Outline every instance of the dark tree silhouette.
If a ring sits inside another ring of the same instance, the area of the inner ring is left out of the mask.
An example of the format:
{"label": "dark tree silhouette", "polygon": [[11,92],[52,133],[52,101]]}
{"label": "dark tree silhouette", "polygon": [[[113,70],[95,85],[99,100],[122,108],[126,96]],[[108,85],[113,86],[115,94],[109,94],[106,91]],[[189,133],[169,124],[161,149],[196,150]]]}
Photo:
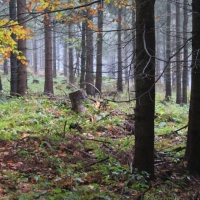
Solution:
{"label": "dark tree silhouette", "polygon": [[187,161],[187,165],[190,171],[194,171],[200,175],[200,128],[199,124],[200,118],[200,106],[199,102],[200,96],[200,86],[199,82],[200,78],[200,56],[199,52],[200,46],[200,25],[199,21],[200,5],[199,0],[193,0],[192,3],[192,19],[193,17],[192,26],[192,35],[193,33],[192,42],[192,83],[190,101],[189,118],[188,129],[188,133],[186,149],[185,160]]}
{"label": "dark tree silhouette", "polygon": [[136,97],[135,120],[135,146],[134,167],[141,171],[145,171],[149,173],[153,179],[154,175],[154,123],[155,101],[155,31],[154,12],[154,8],[155,0],[137,0],[136,3],[136,64],[135,69]]}

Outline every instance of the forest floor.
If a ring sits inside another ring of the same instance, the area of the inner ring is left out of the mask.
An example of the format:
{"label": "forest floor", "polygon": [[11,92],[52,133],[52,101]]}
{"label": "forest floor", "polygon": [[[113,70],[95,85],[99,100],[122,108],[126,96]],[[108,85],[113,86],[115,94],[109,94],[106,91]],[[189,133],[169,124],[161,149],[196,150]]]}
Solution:
{"label": "forest floor", "polygon": [[90,105],[86,105],[87,109],[87,113],[79,115],[75,113],[71,110],[71,104],[66,97],[61,96],[49,97],[31,93],[24,97],[16,98],[8,98],[7,95],[2,93],[0,99],[0,199],[42,199],[57,200],[64,199],[74,200],[78,199],[82,200],[113,199],[119,200],[130,199],[134,200],[145,199],[177,199],[200,199],[200,177],[190,174],[185,167],[184,158],[187,126],[188,106],[184,106],[176,105],[173,101],[167,102],[160,100],[162,98],[157,98],[156,105],[155,128],[155,179],[152,181],[147,181],[149,175],[145,172],[140,173],[132,169],[134,157],[134,127],[133,112],[134,102],[126,103],[115,103],[111,101],[96,101],[96,104]]}

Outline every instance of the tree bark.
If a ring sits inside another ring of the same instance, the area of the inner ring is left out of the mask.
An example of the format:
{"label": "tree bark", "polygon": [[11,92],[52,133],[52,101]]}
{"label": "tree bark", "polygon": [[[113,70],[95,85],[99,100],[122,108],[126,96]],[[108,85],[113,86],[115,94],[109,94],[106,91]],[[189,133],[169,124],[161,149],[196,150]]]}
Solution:
{"label": "tree bark", "polygon": [[80,37],[82,37],[81,44],[81,71],[80,84],[80,88],[84,88],[84,84],[81,83],[85,82],[85,78],[86,64],[86,24],[83,20],[82,25],[82,33],[81,31],[82,36]]}
{"label": "tree bark", "polygon": [[[89,83],[91,83],[86,85],[86,93],[89,95],[94,95],[95,93],[94,86],[93,88],[90,84],[94,85],[94,81],[93,60],[93,30],[88,27],[88,22],[86,22],[86,70],[85,81]],[[92,15],[89,14],[89,9],[87,12],[88,19],[92,21]]]}
{"label": "tree bark", "polygon": [[[182,84],[183,84],[182,91],[182,102],[185,104],[187,104],[187,94],[188,72],[188,46],[189,45],[185,44],[184,49],[184,62],[183,69]],[[187,7],[188,7],[187,5],[188,1],[186,0],[184,0],[183,10],[184,14],[183,31],[183,38],[184,44],[187,40],[187,33],[188,17],[188,12]]]}
{"label": "tree bark", "polygon": [[81,90],[78,90],[74,92],[69,94],[69,97],[71,101],[72,105],[72,110],[76,112],[77,113],[83,113],[87,110],[86,109],[83,103],[85,102],[83,101],[87,101],[87,100],[84,90],[80,89]]}
{"label": "tree bark", "polygon": [[[170,57],[171,47],[170,26],[171,28],[171,9],[170,0],[168,0],[167,3],[167,15],[166,32],[166,60],[168,61]],[[170,99],[172,94],[171,87],[171,67],[169,62],[167,65],[167,67],[165,71],[165,99],[168,100]]]}
{"label": "tree bark", "polygon": [[[17,89],[17,93],[23,96],[26,94],[27,86],[27,66],[20,61],[18,61],[18,69],[17,67],[18,76]],[[18,0],[17,3],[17,12],[18,20],[19,24],[26,28],[26,22],[25,24],[26,16],[26,0]],[[18,51],[21,51],[20,56],[22,56],[26,57],[26,39],[22,40],[18,40]]]}
{"label": "tree bark", "polygon": [[56,63],[57,55],[56,40],[56,26],[54,22],[53,24],[53,78],[56,78],[57,76],[57,67]]}
{"label": "tree bark", "polygon": [[200,10],[200,5],[199,0],[193,0],[192,3],[192,19],[193,17],[192,26],[192,59],[192,84],[191,88],[190,105],[189,113],[188,134],[186,148],[186,153],[185,158],[188,164],[189,165],[187,165],[190,171],[194,172],[194,171],[200,175],[200,128],[199,124],[200,118],[200,106],[199,102],[200,96],[200,86],[199,82],[200,78],[200,56],[199,52],[200,46],[200,14],[199,16]]}
{"label": "tree bark", "polygon": [[117,44],[118,48],[118,69],[117,84],[117,91],[121,91],[122,93],[123,89],[122,74],[122,49],[121,45],[122,47],[121,33],[121,29],[122,13],[122,8],[119,8],[118,11],[118,34],[117,32],[118,36],[118,46]]}
{"label": "tree bark", "polygon": [[44,16],[44,25],[45,43],[45,80],[44,89],[44,93],[48,95],[54,93],[53,90],[53,78],[52,61],[52,39],[51,22],[51,18],[50,14],[47,14],[47,12]]}
{"label": "tree bark", "polygon": [[71,39],[72,41],[73,35],[72,30],[73,26],[72,28],[72,24],[71,21],[68,27],[69,35],[68,40],[69,38],[69,82],[73,84],[75,80],[74,73],[74,69],[73,54],[73,45]]}
{"label": "tree bark", "polygon": [[180,20],[180,0],[176,0],[176,52],[178,52],[176,56],[176,103],[178,104],[182,103],[181,86],[181,54],[179,50],[180,50],[181,44],[181,36],[180,31],[181,33],[180,25],[181,27]]}
{"label": "tree bark", "polygon": [[103,34],[102,36],[103,32],[102,33],[103,29],[103,12],[101,7],[101,3],[99,4],[97,5],[99,5],[98,14],[98,28],[99,32],[96,34],[98,34],[97,37],[97,48],[96,63],[97,67],[96,68],[96,83],[95,85],[97,89],[101,92],[102,82],[102,60],[103,44]]}
{"label": "tree bark", "polygon": [[8,75],[8,60],[7,59],[5,60],[4,61],[3,65],[4,75]]}
{"label": "tree bark", "polygon": [[37,67],[38,62],[38,58],[37,55],[38,57],[37,52],[37,43],[36,36],[33,40],[33,62],[34,74],[36,74],[37,76],[38,72],[38,65]]}
{"label": "tree bark", "polygon": [[134,162],[133,167],[138,169],[140,171],[145,171],[149,173],[152,179],[154,176],[154,123],[155,101],[155,35],[154,8],[155,0],[137,0],[136,3],[136,64],[135,69],[136,97],[135,120],[135,151]]}
{"label": "tree bark", "polygon": [[1,75],[0,78],[0,92],[3,90],[1,78]]}
{"label": "tree bark", "polygon": [[63,58],[64,72],[64,76],[67,77],[68,73],[68,61],[67,63],[68,59],[68,55],[67,48],[68,46],[66,41],[64,41],[64,49]]}
{"label": "tree bark", "polygon": [[[10,93],[12,96],[16,96],[17,94],[17,58],[16,54],[12,53],[11,54],[10,58],[11,72],[10,89]],[[10,0],[9,5],[10,20],[16,21],[17,19],[16,0]],[[12,34],[12,38],[15,42],[16,40],[16,35]]]}

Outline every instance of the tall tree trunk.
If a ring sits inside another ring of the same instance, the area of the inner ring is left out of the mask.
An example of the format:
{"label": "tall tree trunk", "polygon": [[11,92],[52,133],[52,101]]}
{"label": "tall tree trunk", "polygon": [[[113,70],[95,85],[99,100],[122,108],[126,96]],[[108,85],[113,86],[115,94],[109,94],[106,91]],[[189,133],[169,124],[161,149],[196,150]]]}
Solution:
{"label": "tall tree trunk", "polygon": [[193,0],[192,3],[192,15],[193,19],[192,24],[192,37],[192,83],[191,90],[190,105],[189,114],[188,133],[185,158],[187,162],[188,165],[187,165],[190,171],[194,171],[200,175],[200,128],[199,124],[200,118],[200,106],[199,102],[200,96],[200,86],[199,82],[200,78],[200,56],[199,52],[200,46],[200,25],[199,21],[200,5],[199,0]]}
{"label": "tall tree trunk", "polygon": [[[182,102],[186,104],[187,102],[187,91],[188,75],[188,45],[185,45],[184,48],[184,58],[183,73],[182,82],[183,80],[182,84],[183,82],[182,91]],[[184,14],[183,31],[183,38],[184,44],[187,40],[187,33],[188,17],[188,13],[187,9],[188,7],[187,5],[188,1],[186,0],[184,0],[184,5],[183,10]]]}
{"label": "tall tree trunk", "polygon": [[[78,49],[76,49],[76,67],[77,77],[79,77],[80,69],[79,70],[80,63],[79,59],[80,57],[80,53]],[[76,76],[76,73],[75,74]]]}
{"label": "tall tree trunk", "polygon": [[64,47],[63,58],[64,72],[64,76],[67,77],[68,73],[68,55],[67,48],[68,50],[68,45],[66,41],[64,41]]}
{"label": "tall tree trunk", "polygon": [[84,88],[84,85],[82,84],[85,80],[86,63],[86,24],[83,20],[82,25],[82,33],[81,31],[82,36],[80,37],[82,37],[81,44],[81,69],[80,84],[80,88]]}
{"label": "tall tree trunk", "polygon": [[117,91],[123,91],[123,87],[122,74],[122,49],[121,45],[122,47],[121,33],[121,29],[122,13],[122,8],[119,8],[118,11],[118,33],[117,31],[118,39],[118,46],[117,44],[118,48],[118,70],[117,85]]}
{"label": "tall tree trunk", "polygon": [[33,64],[34,74],[36,74],[37,76],[38,70],[38,65],[37,67],[38,62],[37,47],[37,43],[36,36],[33,40]]}
{"label": "tall tree trunk", "polygon": [[5,60],[4,61],[3,65],[4,75],[8,75],[8,60],[7,59]]}
{"label": "tall tree trunk", "polygon": [[[170,0],[168,0],[167,3],[167,15],[166,32],[166,60],[168,61],[170,57],[171,41],[170,33],[171,21],[171,9]],[[165,96],[166,100],[169,100],[170,99],[172,94],[171,87],[171,74],[170,63],[167,63],[167,67],[165,71]]]}
{"label": "tall tree trunk", "polygon": [[[131,60],[132,67],[131,76],[132,74],[132,79],[134,87],[135,87],[135,79],[134,74],[135,74],[134,70],[135,72],[134,68],[136,61],[135,63],[136,55],[136,40],[135,27],[136,17],[136,13],[134,9],[132,11],[132,27],[133,25],[132,29],[133,27],[132,36],[132,62]],[[133,0],[132,4],[134,5],[132,5],[135,9],[135,3]]]}
{"label": "tall tree trunk", "polygon": [[95,85],[99,91],[101,91],[102,83],[102,58],[103,42],[103,34],[102,36],[103,32],[102,33],[103,29],[103,12],[101,7],[101,3],[97,5],[99,6],[98,13],[98,28],[99,32],[96,34],[98,34],[97,37],[97,48],[96,63],[97,67],[96,68],[96,83]]}
{"label": "tall tree trunk", "polygon": [[[21,96],[25,95],[27,88],[27,66],[21,62],[19,60],[18,63],[18,71],[17,69],[18,74],[17,91],[17,93],[21,95]],[[26,0],[18,0],[17,3],[17,12],[18,20],[19,24],[26,28],[26,22],[25,24],[26,16]],[[25,39],[23,40],[18,40],[18,51],[19,51],[23,52],[19,55],[26,57],[26,41]]]}
{"label": "tall tree trunk", "polygon": [[[94,85],[94,81],[93,66],[93,30],[88,27],[88,22],[86,22],[86,70],[85,81],[90,84],[89,84],[86,84],[86,91],[88,95],[94,95],[95,93],[94,87],[93,87],[90,85],[91,84],[93,85]],[[89,10],[87,13],[89,19],[92,21],[92,17],[93,16],[89,15]]]}
{"label": "tall tree trunk", "polygon": [[44,89],[44,93],[48,95],[54,93],[53,90],[53,78],[52,61],[52,39],[51,22],[51,18],[50,14],[47,14],[47,12],[44,16],[44,25],[45,43],[45,80]]}
{"label": "tall tree trunk", "polygon": [[181,36],[180,31],[181,33],[180,25],[181,27],[180,20],[180,0],[176,0],[176,52],[178,52],[176,56],[176,103],[179,104],[182,102],[181,95],[181,54],[179,50],[180,50],[181,44]]}
{"label": "tall tree trunk", "polygon": [[[124,48],[123,55],[124,59],[123,57],[124,61],[124,70],[125,68],[124,72],[125,70],[124,77],[125,82],[127,85],[127,90],[129,93],[129,79],[130,71],[128,65],[128,52],[129,54],[128,50],[129,52],[128,47],[128,45],[125,45]],[[124,10],[125,13],[124,16],[124,21],[127,22],[127,15],[128,11],[125,7]],[[127,34],[129,34],[126,30],[124,33],[124,40],[128,40],[126,39],[130,36]]]}
{"label": "tall tree trunk", "polygon": [[56,52],[57,54],[56,41],[56,25],[54,22],[53,29],[53,78],[56,78],[57,76],[56,59],[57,57]]}
{"label": "tall tree trunk", "polygon": [[[10,94],[14,96],[17,95],[17,59],[16,54],[12,53],[11,52],[10,60],[11,72],[10,89]],[[9,6],[10,20],[12,20],[16,21],[17,19],[16,1],[17,0],[10,0],[9,2]],[[16,40],[16,35],[12,34],[12,38],[15,42]]]}
{"label": "tall tree trunk", "polygon": [[69,34],[69,82],[73,84],[75,80],[74,79],[74,68],[73,64],[74,66],[73,57],[73,45],[71,39],[72,41],[73,36],[72,29],[73,27],[71,21],[68,28]]}
{"label": "tall tree trunk", "polygon": [[0,77],[0,92],[4,91],[3,90],[1,78],[1,75]]}
{"label": "tall tree trunk", "polygon": [[141,171],[145,171],[149,173],[153,179],[154,175],[154,123],[155,101],[155,35],[154,12],[154,8],[155,0],[137,0],[136,3],[136,65],[135,69],[136,87],[136,97],[135,120],[135,146],[134,167]]}

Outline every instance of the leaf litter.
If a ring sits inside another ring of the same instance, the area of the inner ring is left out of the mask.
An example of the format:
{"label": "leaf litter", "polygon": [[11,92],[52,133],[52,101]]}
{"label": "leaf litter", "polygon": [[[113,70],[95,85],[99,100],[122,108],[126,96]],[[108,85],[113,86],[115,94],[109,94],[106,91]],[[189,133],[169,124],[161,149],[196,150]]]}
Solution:
{"label": "leaf litter", "polygon": [[[100,106],[94,109],[88,108],[89,115],[79,116],[70,111],[70,103],[60,104],[58,99],[51,99],[44,97],[40,97],[40,99],[26,97],[26,101],[14,99],[7,101],[8,105],[14,101],[14,108],[23,107],[23,114],[19,110],[12,115],[12,109],[8,107],[6,103],[2,104],[3,116],[7,113],[6,118],[12,117],[11,123],[15,125],[7,128],[0,126],[2,138],[0,144],[0,195],[1,199],[134,199],[138,198],[151,199],[196,199],[200,198],[200,194],[198,190],[200,184],[200,180],[198,176],[189,174],[184,166],[184,155],[186,136],[186,128],[176,132],[174,129],[184,125],[169,121],[173,117],[166,116],[158,111],[157,123],[159,124],[167,118],[167,123],[163,126],[159,127],[159,132],[155,136],[155,180],[150,182],[146,181],[145,175],[140,175],[136,172],[133,173],[134,147],[134,118],[129,114],[125,108],[120,109],[112,108],[113,104],[101,110]],[[174,131],[170,132],[164,127],[172,127]],[[17,117],[21,114],[22,118]]]}

